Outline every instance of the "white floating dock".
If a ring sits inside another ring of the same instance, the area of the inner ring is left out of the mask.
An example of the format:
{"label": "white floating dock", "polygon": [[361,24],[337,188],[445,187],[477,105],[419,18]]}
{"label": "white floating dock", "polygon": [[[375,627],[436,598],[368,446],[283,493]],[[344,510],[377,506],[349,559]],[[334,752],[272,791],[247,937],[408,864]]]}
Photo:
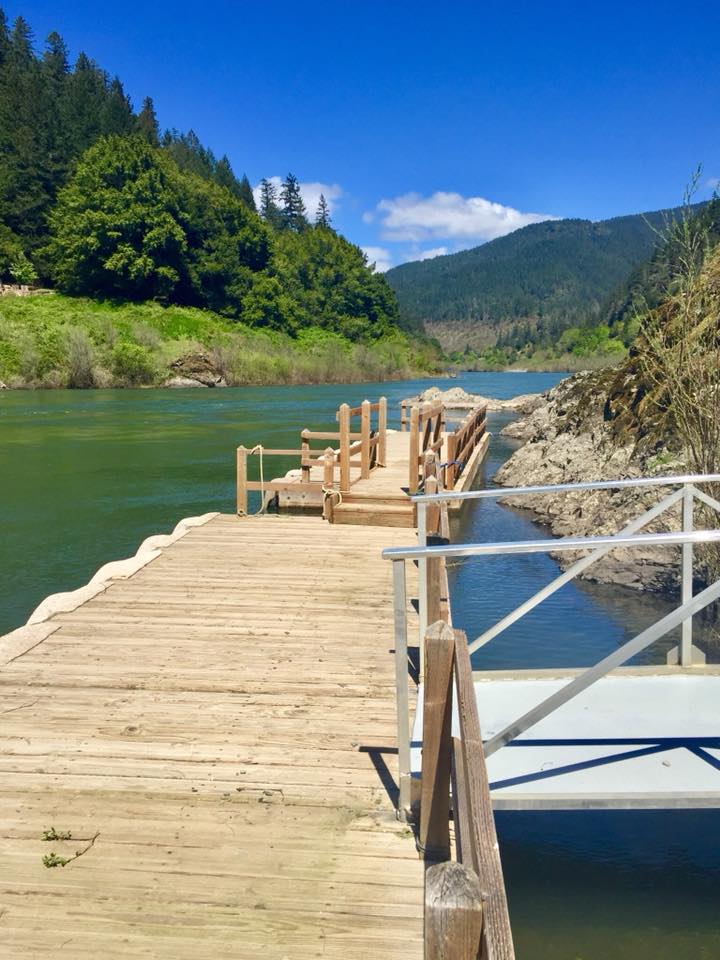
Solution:
{"label": "white floating dock", "polygon": [[[487,759],[494,809],[645,808],[720,807],[720,671],[715,667],[703,668],[702,674],[659,668],[631,668],[623,674],[603,678]],[[475,686],[482,734],[485,741],[565,685],[581,671],[546,671],[544,676],[521,671],[476,674]],[[412,774],[420,775],[422,728],[422,686],[413,732]],[[457,722],[453,717],[453,736],[458,736]]]}

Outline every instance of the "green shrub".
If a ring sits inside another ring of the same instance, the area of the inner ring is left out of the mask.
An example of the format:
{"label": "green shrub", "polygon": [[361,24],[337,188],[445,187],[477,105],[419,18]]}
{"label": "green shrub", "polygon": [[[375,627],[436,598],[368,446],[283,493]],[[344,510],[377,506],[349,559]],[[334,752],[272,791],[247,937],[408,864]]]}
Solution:
{"label": "green shrub", "polygon": [[68,375],[68,386],[74,388],[90,388],[95,386],[94,362],[95,358],[93,346],[85,330],[79,327],[70,327],[67,332],[67,353]]}
{"label": "green shrub", "polygon": [[125,341],[118,341],[112,349],[112,368],[118,379],[132,385],[153,383],[157,375],[157,370],[150,351],[143,346]]}

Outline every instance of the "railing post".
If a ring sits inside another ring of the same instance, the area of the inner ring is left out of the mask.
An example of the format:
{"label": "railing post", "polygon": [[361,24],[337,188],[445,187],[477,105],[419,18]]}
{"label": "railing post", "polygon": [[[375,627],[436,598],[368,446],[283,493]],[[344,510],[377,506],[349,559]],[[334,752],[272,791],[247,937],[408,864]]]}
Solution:
{"label": "railing post", "polygon": [[334,494],[328,492],[334,489],[334,475],[335,453],[332,447],[327,447],[324,453],[323,476],[323,518],[333,523],[334,507]]}
{"label": "railing post", "polygon": [[463,864],[449,861],[433,865],[426,870],[425,877],[424,908],[424,957],[428,960],[478,960],[483,922],[482,891],[480,882],[475,872]]}
{"label": "railing post", "polygon": [[[437,465],[434,455],[428,455],[425,460],[424,479],[424,493],[429,494],[437,494],[439,490],[439,482],[436,471]],[[434,536],[439,533],[440,523],[440,508],[439,503],[436,502],[427,504],[427,535]]]}
{"label": "railing post", "polygon": [[367,399],[361,403],[361,479],[367,479],[370,475],[370,424],[371,404]]}
{"label": "railing post", "polygon": [[417,493],[418,483],[419,445],[419,410],[417,406],[412,406],[410,413],[409,461],[409,483],[408,488],[410,495]]}
{"label": "railing post", "polygon": [[387,463],[387,398],[383,396],[379,399],[378,422],[378,435],[377,458],[378,465],[385,467]]}
{"label": "railing post", "polygon": [[[427,562],[427,558],[421,556],[418,560],[418,602],[419,624],[419,677],[421,681],[424,674],[424,639],[428,624]],[[417,526],[418,546],[423,547],[427,546],[427,506],[425,502],[417,504]]]}
{"label": "railing post", "polygon": [[[694,551],[692,543],[684,543],[682,547],[682,576],[681,601],[683,605],[690,601],[693,595],[693,559]],[[682,623],[679,661],[681,666],[691,666],[693,661],[693,654],[692,643],[693,631],[692,618],[690,617]],[[692,489],[689,484],[684,484],[683,489],[682,511],[683,533],[689,533],[693,532],[693,511],[694,501]]]}
{"label": "railing post", "polygon": [[236,511],[238,515],[247,515],[248,509],[247,470],[247,448],[242,445],[237,448],[236,473]]}
{"label": "railing post", "polygon": [[456,466],[455,462],[456,458],[457,444],[457,434],[454,432],[448,435],[447,442],[447,465],[445,468],[445,480],[444,485],[446,490],[452,490],[455,484]]}
{"label": "railing post", "polygon": [[452,741],[451,730],[453,687],[453,670],[455,645],[454,632],[445,623],[438,621],[429,627],[425,637],[425,651],[426,673],[424,687],[423,721],[422,774],[420,817],[419,848],[427,859],[448,860],[450,855],[449,812]]}
{"label": "railing post", "polygon": [[340,441],[340,488],[341,492],[347,492],[350,488],[350,410],[349,405],[345,403],[340,406],[338,413]]}
{"label": "railing post", "polygon": [[301,477],[303,482],[309,482],[310,478],[310,465],[306,466],[305,461],[310,457],[310,447],[308,435],[310,430],[304,429],[301,433]]}
{"label": "railing post", "polygon": [[408,690],[408,656],[406,604],[407,606],[405,566],[404,560],[393,561],[394,617],[394,638],[397,718],[398,774],[399,795],[397,817],[405,822],[410,814],[411,796],[410,720]]}

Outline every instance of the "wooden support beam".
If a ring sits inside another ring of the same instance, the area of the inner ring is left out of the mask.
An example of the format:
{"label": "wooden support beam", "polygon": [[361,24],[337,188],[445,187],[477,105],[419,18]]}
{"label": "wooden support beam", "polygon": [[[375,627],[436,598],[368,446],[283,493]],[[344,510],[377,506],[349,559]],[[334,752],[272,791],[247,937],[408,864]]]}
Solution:
{"label": "wooden support beam", "polygon": [[350,407],[346,404],[342,404],[338,411],[339,428],[340,438],[340,489],[342,493],[350,489]]}
{"label": "wooden support beam", "polygon": [[334,486],[335,458],[334,450],[330,447],[325,450],[324,461],[323,490],[323,518],[332,523],[334,519],[335,494],[330,492]]}
{"label": "wooden support beam", "polygon": [[378,422],[378,438],[377,457],[378,465],[385,467],[387,464],[387,398],[383,396],[379,399]]}
{"label": "wooden support beam", "polygon": [[308,460],[310,452],[310,447],[308,435],[308,432],[305,428],[301,433],[301,475],[303,482],[308,482],[310,479],[310,467],[306,461]]}
{"label": "wooden support beam", "polygon": [[425,873],[424,939],[424,960],[477,960],[480,948],[483,920],[481,885],[476,874],[465,865],[455,862],[445,862],[430,866]]}
{"label": "wooden support beam", "polygon": [[484,903],[484,924],[483,935],[485,955],[493,960],[514,960],[515,956],[509,919],[506,894],[491,801],[471,665],[466,636],[462,631],[453,631],[454,639],[457,707],[464,760],[465,785],[468,809],[456,823],[456,828],[464,829],[468,835],[461,837],[461,846],[464,863],[476,872],[480,879]]}
{"label": "wooden support beam", "polygon": [[241,445],[237,448],[236,471],[236,511],[239,516],[246,515],[248,511],[247,492],[247,448]]}
{"label": "wooden support beam", "polygon": [[419,847],[426,859],[447,860],[450,855],[449,814],[450,807],[451,729],[454,649],[455,645],[453,630],[439,620],[429,627],[425,636],[425,679],[423,713],[422,781],[421,795]]}
{"label": "wooden support beam", "polygon": [[371,405],[368,400],[364,400],[361,406],[361,479],[367,479],[370,475],[370,427]]}
{"label": "wooden support beam", "polygon": [[409,463],[409,481],[408,488],[411,495],[417,492],[418,486],[419,446],[419,412],[418,407],[412,406],[410,413]]}

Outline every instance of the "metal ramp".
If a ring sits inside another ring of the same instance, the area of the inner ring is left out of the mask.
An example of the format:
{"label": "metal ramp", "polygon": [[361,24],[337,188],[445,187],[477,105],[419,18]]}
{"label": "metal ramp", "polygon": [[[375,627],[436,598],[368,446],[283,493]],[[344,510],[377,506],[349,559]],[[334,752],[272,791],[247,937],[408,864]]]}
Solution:
{"label": "metal ramp", "polygon": [[[492,801],[494,809],[669,808],[720,807],[720,667],[704,667],[699,674],[675,668],[636,668],[603,678],[486,759]],[[483,735],[488,741],[519,714],[530,710],[568,684],[570,671],[501,671],[474,674],[477,706]],[[412,777],[420,777],[424,692],[421,686],[412,736]],[[453,716],[453,736],[459,736],[457,717]]]}
{"label": "metal ramp", "polygon": [[[580,559],[470,643],[461,636],[468,655],[480,649],[608,552],[619,547],[681,548],[680,604],[588,669],[473,673],[473,682],[490,794],[495,808],[515,809],[720,807],[720,667],[706,664],[705,653],[693,644],[693,617],[720,602],[720,579],[695,592],[694,549],[720,544],[720,501],[706,491],[720,487],[720,474],[646,478],[548,486],[417,495],[419,547],[385,549],[384,557],[393,561],[400,795],[400,810],[410,813],[419,792],[413,785],[423,772],[422,744],[458,734],[436,730],[438,691],[431,687],[424,660],[430,625],[444,619],[441,596],[446,560],[509,554],[581,552]],[[618,490],[629,487],[668,488],[672,491],[614,535],[511,542],[458,544],[437,541],[437,533],[448,526],[438,517],[450,501],[536,494],[561,495],[567,491]],[[405,614],[405,564],[417,561],[419,572],[419,699],[414,721],[407,708],[408,635]],[[667,663],[650,667],[623,667],[629,660],[678,628],[681,642],[667,654]],[[663,514],[681,528],[670,532],[640,532]],[[423,678],[431,690],[425,703]],[[453,732],[459,729],[456,716],[452,716]],[[698,518],[706,529],[697,529]]]}

